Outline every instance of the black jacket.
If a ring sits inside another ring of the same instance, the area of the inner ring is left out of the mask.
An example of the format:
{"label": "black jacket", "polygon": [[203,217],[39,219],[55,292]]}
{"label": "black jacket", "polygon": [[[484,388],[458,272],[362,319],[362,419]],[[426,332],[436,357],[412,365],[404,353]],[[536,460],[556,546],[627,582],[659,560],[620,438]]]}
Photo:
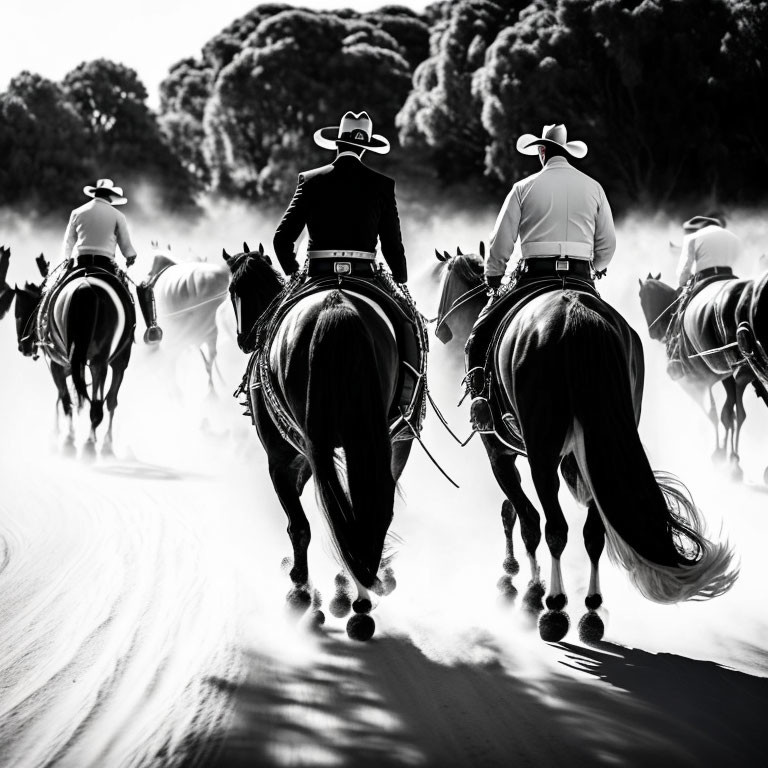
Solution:
{"label": "black jacket", "polygon": [[377,240],[380,240],[382,253],[396,282],[407,281],[407,269],[395,196],[394,180],[369,168],[353,156],[341,156],[329,165],[300,174],[297,187],[292,200],[278,227],[273,240],[275,254],[286,274],[299,269],[293,246],[305,227],[309,228],[309,250],[355,250],[375,252]]}

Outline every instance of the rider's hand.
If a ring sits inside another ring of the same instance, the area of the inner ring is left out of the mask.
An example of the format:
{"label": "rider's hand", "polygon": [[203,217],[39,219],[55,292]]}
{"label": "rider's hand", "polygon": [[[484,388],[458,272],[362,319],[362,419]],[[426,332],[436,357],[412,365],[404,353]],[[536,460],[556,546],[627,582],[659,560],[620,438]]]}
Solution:
{"label": "rider's hand", "polygon": [[128,268],[132,267],[136,260],[136,256],[128,256],[130,257],[126,257],[126,267]]}
{"label": "rider's hand", "polygon": [[502,280],[502,276],[485,276],[485,282],[488,287],[494,291],[500,288]]}

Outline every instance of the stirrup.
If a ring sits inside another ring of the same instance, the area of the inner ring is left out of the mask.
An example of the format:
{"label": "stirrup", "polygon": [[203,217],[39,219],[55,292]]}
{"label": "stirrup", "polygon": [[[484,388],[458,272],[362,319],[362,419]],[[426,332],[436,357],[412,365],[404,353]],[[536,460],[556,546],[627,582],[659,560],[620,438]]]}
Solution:
{"label": "stirrup", "polygon": [[470,419],[474,430],[482,434],[495,433],[495,431],[490,404],[487,398],[482,396],[477,396],[472,399],[470,406]]}
{"label": "stirrup", "polygon": [[146,328],[143,338],[145,344],[154,344],[158,343],[162,340],[163,336],[162,329],[158,325],[153,323]]}

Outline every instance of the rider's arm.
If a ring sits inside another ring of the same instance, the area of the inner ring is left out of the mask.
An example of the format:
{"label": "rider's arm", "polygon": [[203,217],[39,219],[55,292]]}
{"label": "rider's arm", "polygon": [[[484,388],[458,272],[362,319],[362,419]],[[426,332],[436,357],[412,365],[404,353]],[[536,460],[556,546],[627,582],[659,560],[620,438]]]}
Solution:
{"label": "rider's arm", "polygon": [[684,286],[690,278],[692,273],[695,255],[695,245],[693,237],[687,236],[683,242],[681,254],[677,270],[678,286]]}
{"label": "rider's arm", "polygon": [[521,213],[521,209],[518,188],[516,184],[506,198],[497,218],[490,240],[490,247],[484,270],[486,278],[495,277],[501,278],[505,273],[508,262],[512,254],[518,235]]}
{"label": "rider's arm", "polygon": [[70,258],[76,242],[75,219],[74,211],[71,215],[66,229],[62,246],[62,262]]}
{"label": "rider's arm", "polygon": [[125,216],[120,212],[115,212],[118,213],[116,224],[116,235],[117,243],[120,248],[121,252],[126,260],[127,265],[130,266],[136,258],[137,254],[133,246],[131,241]]}
{"label": "rider's arm", "polygon": [[407,279],[407,267],[395,195],[395,183],[391,180],[391,188],[386,189],[379,227],[379,236],[382,254],[390,269],[394,280],[399,283],[405,283]]}
{"label": "rider's arm", "polygon": [[596,271],[600,271],[606,269],[614,254],[616,247],[616,239],[614,223],[610,206],[602,188],[599,189],[599,200],[595,223],[593,266]]}
{"label": "rider's arm", "polygon": [[294,274],[299,268],[294,249],[294,244],[305,227],[306,221],[306,201],[304,193],[304,177],[299,174],[299,180],[293,197],[277,228],[273,240],[274,252],[285,274]]}

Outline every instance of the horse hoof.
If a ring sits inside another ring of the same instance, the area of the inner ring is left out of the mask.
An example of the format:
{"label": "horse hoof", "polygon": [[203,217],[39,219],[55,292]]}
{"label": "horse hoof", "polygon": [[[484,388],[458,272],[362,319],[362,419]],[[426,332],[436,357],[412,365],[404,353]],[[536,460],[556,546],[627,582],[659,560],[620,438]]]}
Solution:
{"label": "horse hoof", "polygon": [[593,611],[600,607],[603,601],[601,593],[595,593],[591,595],[588,595],[585,599],[585,605],[588,610]]}
{"label": "horse hoof", "polygon": [[739,482],[743,481],[744,473],[742,468],[737,464],[733,464],[730,471],[730,476],[731,480],[735,482]]}
{"label": "horse hoof", "polygon": [[115,459],[115,453],[113,447],[110,445],[103,445],[101,451],[101,457],[104,459]]}
{"label": "horse hoof", "polygon": [[375,623],[371,616],[367,614],[356,614],[348,620],[346,628],[347,633],[350,639],[361,642],[369,641],[375,632]]}
{"label": "horse hoof", "polygon": [[536,615],[544,610],[543,598],[545,593],[545,588],[543,582],[530,582],[523,598],[523,604],[526,611],[532,614]]}
{"label": "horse hoof", "polygon": [[370,600],[366,598],[358,598],[352,603],[352,607],[353,611],[357,614],[368,614],[372,609],[372,604]]}
{"label": "horse hoof", "polygon": [[304,586],[295,586],[286,594],[286,603],[291,612],[298,614],[302,614],[311,606],[311,595],[308,589]]}
{"label": "horse hoof", "polygon": [[393,574],[388,576],[385,575],[384,579],[382,580],[383,592],[382,591],[383,596],[390,595],[397,587],[397,581]]}
{"label": "horse hoof", "polygon": [[75,458],[77,451],[73,440],[67,440],[62,447],[62,451],[63,455],[67,458]]}
{"label": "horse hoof", "polygon": [[305,622],[306,628],[309,632],[319,633],[324,625],[326,620],[325,613],[321,610],[311,610],[306,613],[306,618]]}
{"label": "horse hoof", "polygon": [[506,573],[511,576],[514,576],[518,574],[520,570],[519,562],[517,560],[513,555],[508,555],[503,562],[503,568]]}
{"label": "horse hoof", "polygon": [[568,631],[570,625],[570,621],[568,616],[565,612],[557,610],[548,610],[540,617],[538,626],[541,639],[547,642],[558,642],[564,638]]}
{"label": "horse hoof", "polygon": [[496,586],[499,592],[499,602],[504,605],[513,605],[515,602],[518,595],[518,590],[514,585],[510,576],[504,574],[498,581]]}
{"label": "horse hoof", "polygon": [[604,635],[605,629],[604,623],[600,617],[593,609],[584,614],[578,623],[578,632],[580,640],[587,644],[592,644],[601,641]]}
{"label": "horse hoof", "polygon": [[96,448],[95,443],[91,442],[86,442],[83,446],[82,451],[81,458],[84,462],[91,463],[95,461],[96,457]]}
{"label": "horse hoof", "polygon": [[566,606],[568,601],[567,596],[563,593],[547,596],[545,602],[547,609],[554,611],[562,611]]}
{"label": "horse hoof", "polygon": [[716,449],[712,454],[711,459],[713,463],[720,464],[724,462],[726,458],[726,453],[724,449]]}
{"label": "horse hoof", "polygon": [[347,591],[350,587],[350,582],[348,578],[344,573],[340,572],[335,576],[334,581],[335,586],[338,591]]}
{"label": "horse hoof", "polygon": [[337,594],[331,601],[329,605],[329,610],[332,615],[337,618],[342,618],[348,615],[351,609],[352,603],[348,596],[342,593],[343,594]]}

